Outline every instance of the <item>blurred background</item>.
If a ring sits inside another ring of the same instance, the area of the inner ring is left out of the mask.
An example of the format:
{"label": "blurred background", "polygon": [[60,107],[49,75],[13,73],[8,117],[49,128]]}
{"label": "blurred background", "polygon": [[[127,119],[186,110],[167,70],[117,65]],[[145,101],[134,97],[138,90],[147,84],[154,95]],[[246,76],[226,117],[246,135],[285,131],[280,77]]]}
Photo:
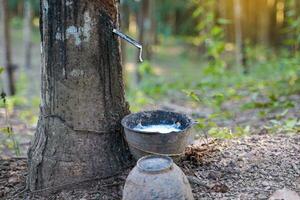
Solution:
{"label": "blurred background", "polygon": [[[138,63],[138,50],[132,46],[122,42],[122,55],[127,98],[132,112],[148,109],[167,109],[187,113],[199,122],[196,128],[195,137],[235,138],[255,134],[296,134],[300,132],[300,83],[299,79],[300,73],[300,0],[294,0],[148,0],[120,0],[121,31],[135,38],[143,44],[143,63]],[[34,134],[39,112],[40,90],[40,64],[39,0],[1,0],[0,49],[0,87],[1,91],[0,114],[0,155],[9,156],[24,156]]]}

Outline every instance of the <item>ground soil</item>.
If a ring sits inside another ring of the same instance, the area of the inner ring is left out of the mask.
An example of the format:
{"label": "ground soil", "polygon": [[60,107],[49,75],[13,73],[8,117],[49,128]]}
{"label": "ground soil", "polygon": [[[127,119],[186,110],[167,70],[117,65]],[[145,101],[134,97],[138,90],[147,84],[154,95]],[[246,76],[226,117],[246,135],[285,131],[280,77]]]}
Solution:
{"label": "ground soil", "polygon": [[[287,188],[300,194],[300,135],[255,135],[247,137],[231,140],[199,140],[191,147],[187,149],[185,157],[177,163],[183,170],[187,176],[191,184],[195,199],[268,199],[277,189]],[[127,175],[130,170],[129,168],[117,176],[104,180],[85,181],[74,185],[69,185],[63,188],[73,188],[68,190],[64,189],[54,194],[50,194],[51,189],[30,193],[24,191],[27,166],[25,158],[8,158],[0,160],[0,165],[1,172],[0,179],[0,199],[115,199],[121,199],[123,186]]]}

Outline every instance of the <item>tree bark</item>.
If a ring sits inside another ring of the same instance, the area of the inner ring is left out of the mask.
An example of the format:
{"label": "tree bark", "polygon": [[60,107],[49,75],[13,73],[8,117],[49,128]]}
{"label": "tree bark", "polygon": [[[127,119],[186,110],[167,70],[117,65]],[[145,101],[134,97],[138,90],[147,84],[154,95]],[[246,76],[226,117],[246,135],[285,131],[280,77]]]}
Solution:
{"label": "tree bark", "polygon": [[11,38],[9,14],[8,1],[6,0],[0,0],[2,10],[3,35],[4,39],[3,43],[4,51],[4,65],[6,73],[5,80],[6,87],[6,91],[8,95],[14,95],[16,91],[15,86],[15,82],[14,65],[12,64],[11,53]]}
{"label": "tree bark", "polygon": [[119,26],[117,4],[116,0],[69,0],[65,1],[55,0],[41,0],[41,22],[40,26],[42,43],[42,80],[40,114],[33,144],[28,153],[29,172],[27,183],[28,188],[32,191],[45,188],[68,184],[92,178],[104,178],[118,173],[132,162],[130,154],[122,136],[121,120],[129,111],[128,105],[124,98],[124,86],[123,86],[119,39],[112,32],[113,28]]}

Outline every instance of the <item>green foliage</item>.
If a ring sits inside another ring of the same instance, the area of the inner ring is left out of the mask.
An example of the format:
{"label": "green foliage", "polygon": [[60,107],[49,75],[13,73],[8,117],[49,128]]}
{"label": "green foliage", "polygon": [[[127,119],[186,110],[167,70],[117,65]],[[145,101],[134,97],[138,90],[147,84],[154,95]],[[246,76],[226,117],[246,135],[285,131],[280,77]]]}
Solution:
{"label": "green foliage", "polygon": [[285,35],[286,39],[284,40],[284,44],[292,48],[292,49],[296,54],[300,46],[300,17],[298,12],[297,14],[297,6],[296,1],[298,0],[287,0],[286,3],[286,17],[285,22],[286,20],[287,25],[283,31],[283,32]]}
{"label": "green foliage", "polygon": [[[184,16],[189,16],[190,10],[189,4],[185,1],[179,0],[163,0],[165,1],[156,0],[156,4],[155,15],[157,23],[157,27],[158,33],[159,33],[166,37],[167,36],[171,36],[172,34],[181,35],[194,34],[195,32],[193,28],[195,23],[195,21],[190,17],[181,17]],[[170,23],[170,19],[174,19],[174,23]],[[184,19],[184,21],[177,21],[181,19]]]}
{"label": "green foliage", "polygon": [[6,95],[3,91],[0,98],[1,102],[4,106],[5,116],[4,114],[5,120],[5,125],[4,127],[0,127],[0,133],[3,134],[4,137],[1,138],[1,143],[0,148],[4,146],[4,145],[11,149],[15,151],[15,155],[18,156],[20,155],[20,151],[19,144],[15,137],[12,127],[9,123],[9,116],[8,109],[6,105],[7,103]]}
{"label": "green foliage", "polygon": [[233,135],[230,129],[226,127],[214,127],[212,128],[208,131],[208,134],[213,137],[217,138],[232,139],[233,137]]}
{"label": "green foliage", "polygon": [[[17,110],[18,110],[17,114],[18,120],[27,124],[28,125],[35,125],[37,122],[37,112],[39,104],[39,97],[34,97],[30,98],[25,94],[27,90],[28,84],[28,80],[23,72],[19,71],[17,84],[16,82],[17,94],[14,96],[7,96],[3,91],[1,95],[0,110],[4,110],[4,120],[5,124],[0,127],[0,133],[2,136],[0,139],[0,150],[6,148],[14,152],[16,156],[19,156],[21,152],[20,152],[18,132],[15,132],[10,122],[11,121],[10,116],[15,115]],[[0,68],[0,75],[3,71],[3,68]]]}
{"label": "green foliage", "polygon": [[195,95],[197,94],[193,91],[183,90],[183,91],[186,95],[192,99],[197,102],[201,102],[200,97],[199,99],[198,95]]}
{"label": "green foliage", "polygon": [[250,126],[243,127],[237,126],[233,132],[232,129],[231,129],[227,127],[212,127],[212,128],[208,130],[208,134],[213,137],[217,138],[228,139],[232,139],[232,138],[245,136],[250,134]]}
{"label": "green foliage", "polygon": [[11,27],[16,30],[22,30],[23,26],[23,19],[21,17],[15,16],[17,17],[13,17],[11,20]]}
{"label": "green foliage", "polygon": [[214,74],[199,73],[199,78],[196,83],[190,84],[189,89],[182,92],[192,101],[200,106],[212,108],[215,114],[205,119],[198,119],[198,128],[207,133],[215,137],[228,138],[239,136],[248,135],[250,132],[247,126],[243,128],[238,126],[231,129],[218,126],[218,121],[226,120],[226,118],[231,118],[232,110],[227,110],[222,106],[227,102],[243,100],[240,109],[238,106],[236,112],[242,112],[246,109],[249,110],[258,109],[257,117],[264,118],[275,111],[282,110],[282,112],[274,116],[280,124],[272,123],[268,128],[273,132],[278,128],[283,132],[300,132],[297,125],[295,129],[295,119],[291,121],[284,121],[285,116],[291,108],[295,107],[295,102],[288,97],[293,94],[300,92],[300,83],[299,79],[300,71],[300,61],[298,57],[293,57],[284,50],[276,53],[267,51],[261,48],[252,47],[248,46],[249,60],[251,67],[249,74],[244,74],[236,73],[228,69],[223,73],[221,77]]}
{"label": "green foliage", "polygon": [[[15,16],[19,15],[19,17],[20,17],[22,13],[19,13],[19,11],[23,11],[24,10],[19,8],[23,8],[23,6],[24,0],[9,0],[8,3],[8,4],[10,11],[14,14],[18,14],[13,16]],[[25,1],[30,1],[34,15],[37,16],[38,16],[39,9],[40,3],[40,1],[38,0],[27,0]]]}
{"label": "green foliage", "polygon": [[35,16],[38,16],[38,14],[40,7],[40,0],[29,0],[31,4],[32,8],[33,12],[34,10]]}
{"label": "green foliage", "polygon": [[208,65],[204,68],[203,72],[207,75],[212,74],[219,76],[223,74],[226,66],[224,61],[221,57],[225,49],[225,45],[224,32],[222,25],[230,23],[229,20],[225,19],[218,18],[215,9],[217,1],[215,0],[208,0],[204,1],[200,4],[198,0],[192,0],[191,5],[194,9],[192,16],[197,22],[196,29],[198,33],[197,35],[192,37],[193,44],[201,47],[205,49],[205,57],[209,60]]}
{"label": "green foliage", "polygon": [[152,69],[151,65],[149,61],[144,61],[143,63],[139,65],[138,69],[138,73],[143,77],[150,76],[154,75],[153,68]]}
{"label": "green foliage", "polygon": [[265,128],[271,133],[280,133],[293,134],[300,133],[300,120],[296,118],[289,118],[285,120],[271,120],[269,121],[269,125],[266,125]]}
{"label": "green foliage", "polygon": [[38,120],[38,115],[37,117],[36,113],[32,112],[32,110],[31,109],[27,109],[22,111],[19,113],[19,119],[25,122],[26,122],[26,124],[33,126],[35,126],[36,125]]}
{"label": "green foliage", "polygon": [[9,8],[12,10],[17,9],[18,5],[19,5],[23,2],[20,0],[9,0],[8,3]]}
{"label": "green foliage", "polygon": [[[5,137],[0,140],[2,140],[1,142],[3,148],[3,145],[7,146],[7,148],[12,150],[14,151],[16,156],[20,156],[20,149],[19,144],[15,137],[15,135],[11,126],[6,126],[8,127],[0,128],[0,134],[1,132],[4,136]],[[1,150],[1,145],[0,148]]]}

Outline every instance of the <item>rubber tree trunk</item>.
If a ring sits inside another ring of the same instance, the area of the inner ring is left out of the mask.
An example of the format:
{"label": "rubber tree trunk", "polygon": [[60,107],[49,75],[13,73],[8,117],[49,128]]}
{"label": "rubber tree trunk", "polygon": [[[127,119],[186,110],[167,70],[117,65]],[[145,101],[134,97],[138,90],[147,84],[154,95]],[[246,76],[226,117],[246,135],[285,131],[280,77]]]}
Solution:
{"label": "rubber tree trunk", "polygon": [[2,11],[1,9],[2,14],[3,34],[3,38],[4,61],[4,65],[6,73],[5,78],[6,91],[8,95],[14,95],[16,91],[15,86],[15,82],[14,65],[12,64],[11,53],[11,42],[10,21],[8,2],[7,0],[0,0]]}
{"label": "rubber tree trunk", "polygon": [[24,28],[23,32],[24,36],[22,37],[24,37],[25,61],[25,68],[31,68],[31,48],[32,44],[31,39],[31,26],[32,12],[30,0],[25,0],[24,3]]}
{"label": "rubber tree trunk", "polygon": [[131,163],[129,151],[122,137],[122,130],[120,122],[124,115],[129,113],[128,105],[124,98],[124,89],[122,77],[122,67],[120,61],[120,52],[119,39],[112,32],[113,28],[118,26],[118,13],[116,0],[70,0],[66,1],[56,0],[41,0],[41,22],[40,26],[42,42],[42,64],[41,109],[34,141],[28,153],[29,171],[27,185],[31,191],[39,189],[73,183],[87,179],[102,178],[113,175],[119,172]]}

